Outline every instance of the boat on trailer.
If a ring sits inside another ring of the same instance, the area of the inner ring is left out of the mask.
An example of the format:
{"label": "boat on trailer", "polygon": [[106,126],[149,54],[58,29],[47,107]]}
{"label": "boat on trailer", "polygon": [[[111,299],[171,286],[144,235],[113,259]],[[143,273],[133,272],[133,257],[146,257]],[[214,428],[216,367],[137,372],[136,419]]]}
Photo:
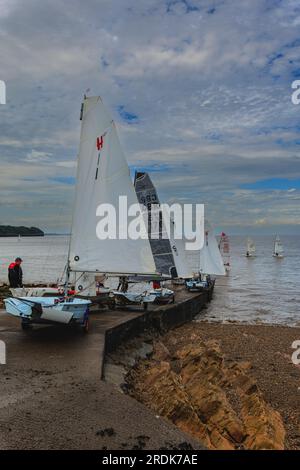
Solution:
{"label": "boat on trailer", "polygon": [[55,297],[17,297],[4,299],[4,301],[7,313],[20,318],[22,327],[25,330],[31,328],[33,324],[66,324],[80,327],[83,331],[87,332],[89,325],[89,306],[91,302],[87,300],[80,299],[73,297],[67,298],[63,297],[59,298]]}
{"label": "boat on trailer", "polygon": [[[127,207],[138,206],[138,199],[131,179],[129,167],[118,137],[116,126],[100,97],[85,97],[81,115],[82,123],[80,145],[78,160],[74,214],[71,235],[68,269],[68,274],[91,276],[106,276],[108,280],[115,278],[128,278],[138,276],[146,277],[155,279],[161,275],[156,268],[149,240],[145,238],[130,239],[128,235],[99,239],[96,232],[96,228],[99,222],[98,209],[102,204],[109,205],[115,208],[119,208],[119,198],[125,196]],[[144,301],[150,302],[155,300],[155,296],[147,297],[143,286],[139,292],[121,292],[115,289],[110,289],[109,296],[113,295],[116,306],[120,305],[125,306],[138,305],[143,306]],[[124,223],[117,216],[116,221],[116,235],[122,232]],[[138,219],[142,232],[147,232],[142,213]],[[82,223],[81,213],[85,213],[85,224]],[[84,282],[79,295],[84,295]]]}
{"label": "boat on trailer", "polygon": [[199,276],[198,278],[187,280],[185,284],[188,291],[191,292],[196,292],[203,291],[209,288],[213,285],[215,281],[208,275],[203,275],[205,276]]}
{"label": "boat on trailer", "polygon": [[175,299],[175,295],[173,290],[165,288],[159,288],[150,290],[143,293],[125,292],[115,291],[113,292],[116,304],[116,306],[123,307],[128,307],[138,305],[142,306],[144,310],[147,310],[149,304],[174,303]]}
{"label": "boat on trailer", "polygon": [[[76,291],[69,301],[68,294],[71,275],[86,273],[96,275],[120,276],[141,274],[157,277],[156,269],[148,239],[141,238],[135,239],[117,237],[113,238],[100,239],[97,235],[96,228],[99,222],[98,209],[102,204],[110,204],[115,208],[119,208],[119,196],[126,196],[128,207],[138,203],[136,194],[131,180],[129,167],[119,141],[115,124],[99,96],[93,97],[85,97],[82,104],[80,119],[82,123],[78,158],[75,200],[63,296],[43,297],[37,297],[30,295],[6,299],[5,306],[8,313],[21,318],[23,324],[24,316],[23,310],[27,312],[25,320],[33,322],[37,319],[43,320],[46,310],[54,314],[49,321],[60,323],[58,312],[64,316],[67,309],[71,320],[71,312],[76,319],[79,306],[87,311],[91,300],[84,298],[75,298]],[[130,303],[141,303],[143,296],[132,296]],[[116,234],[120,233],[120,222],[118,217]],[[149,302],[155,300],[155,295],[149,296]],[[40,315],[36,315],[36,311],[40,311]],[[142,227],[143,220],[139,223]]]}

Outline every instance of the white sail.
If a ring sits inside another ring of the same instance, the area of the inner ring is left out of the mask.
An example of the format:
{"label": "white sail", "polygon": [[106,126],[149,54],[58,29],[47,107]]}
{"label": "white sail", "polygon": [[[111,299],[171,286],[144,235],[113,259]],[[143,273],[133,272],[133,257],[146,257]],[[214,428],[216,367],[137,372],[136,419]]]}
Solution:
{"label": "white sail", "polygon": [[248,238],[247,241],[247,253],[245,253],[249,256],[254,255],[256,251],[256,248],[254,243],[252,239]]}
{"label": "white sail", "polygon": [[84,99],[82,110],[82,123],[77,172],[77,181],[70,247],[69,260],[70,271],[89,272],[98,272],[122,274],[155,274],[155,266],[150,246],[149,240],[140,238],[136,240],[118,238],[119,220],[117,216],[117,238],[100,240],[96,234],[96,227],[100,217],[95,216],[99,204],[108,203],[115,207],[118,216],[119,196],[127,196],[128,207],[132,204],[138,204],[137,197],[130,176],[129,168],[118,138],[116,128],[100,97],[90,97]]}
{"label": "white sail", "polygon": [[205,234],[204,245],[200,252],[200,273],[212,275],[225,275],[226,273],[223,261],[218,245],[216,238],[214,235],[213,230],[209,223],[206,220],[205,225]]}
{"label": "white sail", "polygon": [[[179,230],[176,226],[175,222],[173,220],[173,229],[170,234],[170,242],[171,246],[176,269],[178,277],[184,279],[189,279],[193,277],[196,273],[199,273],[199,264],[198,266],[199,258],[199,250],[186,250],[186,244],[187,240],[184,238],[180,238],[176,236],[179,235]],[[195,266],[193,265],[193,261],[195,261]]]}
{"label": "white sail", "polygon": [[279,236],[277,235],[274,242],[274,253],[272,253],[276,256],[282,256],[284,252],[283,246]]}
{"label": "white sail", "polygon": [[226,271],[230,269],[230,243],[228,235],[227,235],[223,232],[222,232],[220,237],[219,248],[223,261]]}

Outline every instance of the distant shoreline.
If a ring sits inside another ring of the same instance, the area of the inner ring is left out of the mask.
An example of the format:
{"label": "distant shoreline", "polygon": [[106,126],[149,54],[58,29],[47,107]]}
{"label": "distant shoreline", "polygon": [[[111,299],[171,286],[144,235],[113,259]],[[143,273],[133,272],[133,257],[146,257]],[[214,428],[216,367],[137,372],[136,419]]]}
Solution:
{"label": "distant shoreline", "polygon": [[46,234],[40,229],[36,227],[15,226],[5,225],[0,225],[0,237],[42,237]]}

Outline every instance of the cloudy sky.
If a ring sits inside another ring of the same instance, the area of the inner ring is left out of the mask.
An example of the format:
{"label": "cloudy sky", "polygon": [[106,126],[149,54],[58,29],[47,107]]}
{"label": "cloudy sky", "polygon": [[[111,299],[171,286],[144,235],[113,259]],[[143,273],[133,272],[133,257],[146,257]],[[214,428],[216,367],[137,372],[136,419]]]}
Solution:
{"label": "cloudy sky", "polygon": [[205,202],[207,217],[218,227],[227,229],[233,233],[250,230],[265,232],[300,233],[300,107],[291,103],[291,82],[300,77],[300,5],[298,0],[84,0],[0,0],[0,79],[5,80],[7,88],[7,105],[0,105],[0,223],[36,225],[50,232],[68,232],[70,227],[80,123],[79,114],[83,94],[88,88],[93,95],[100,94],[117,122],[121,141],[131,168],[148,169],[163,201]]}

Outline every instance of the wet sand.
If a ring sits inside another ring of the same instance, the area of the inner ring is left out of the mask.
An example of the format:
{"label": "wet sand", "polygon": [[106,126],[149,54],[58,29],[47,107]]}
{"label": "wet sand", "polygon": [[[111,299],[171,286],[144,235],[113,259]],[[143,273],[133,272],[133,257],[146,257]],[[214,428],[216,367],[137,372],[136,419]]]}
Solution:
{"label": "wet sand", "polygon": [[[292,363],[291,356],[294,351],[291,346],[296,339],[300,340],[300,327],[288,327],[273,325],[249,325],[225,324],[197,323],[196,330],[200,337],[204,339],[215,339],[220,341],[221,349],[228,360],[239,361],[249,361],[251,365],[250,373],[257,381],[259,387],[268,403],[281,414],[286,431],[286,448],[293,449],[300,449],[300,368]],[[196,324],[184,326],[187,335]]]}
{"label": "wet sand", "polygon": [[[272,409],[280,413],[286,434],[284,445],[285,449],[300,449],[300,367],[293,364],[290,358],[294,350],[290,347],[294,340],[300,340],[300,328],[266,325],[223,324],[194,321],[179,328],[172,330],[159,339],[159,348],[161,352],[161,344],[167,349],[170,358],[162,359],[159,354],[153,360],[140,360],[140,376],[143,381],[149,377],[149,367],[154,371],[151,380],[156,396],[160,386],[165,387],[166,383],[159,383],[161,377],[157,372],[158,363],[164,364],[165,359],[172,365],[172,355],[191,344],[196,349],[200,342],[204,342],[208,345],[217,343],[224,358],[225,365],[230,369],[233,363],[247,364],[247,375],[256,382],[258,389],[266,403],[270,405]],[[132,394],[151,406],[151,397],[145,387],[143,392],[143,383],[139,383],[139,371],[134,370],[134,384],[130,383],[135,389]],[[157,385],[152,383],[156,378],[156,373],[158,378]]]}
{"label": "wet sand", "polygon": [[7,349],[7,365],[0,365],[0,449],[132,449],[143,448],[147,449],[201,447],[199,443],[162,418],[157,418],[154,413],[130,397],[122,393],[114,386],[100,380],[104,340],[103,326],[101,322],[101,315],[91,317],[91,332],[87,335],[68,329],[51,326],[35,327],[33,331],[23,332],[20,327],[20,322],[0,311],[0,339],[5,341]]}

